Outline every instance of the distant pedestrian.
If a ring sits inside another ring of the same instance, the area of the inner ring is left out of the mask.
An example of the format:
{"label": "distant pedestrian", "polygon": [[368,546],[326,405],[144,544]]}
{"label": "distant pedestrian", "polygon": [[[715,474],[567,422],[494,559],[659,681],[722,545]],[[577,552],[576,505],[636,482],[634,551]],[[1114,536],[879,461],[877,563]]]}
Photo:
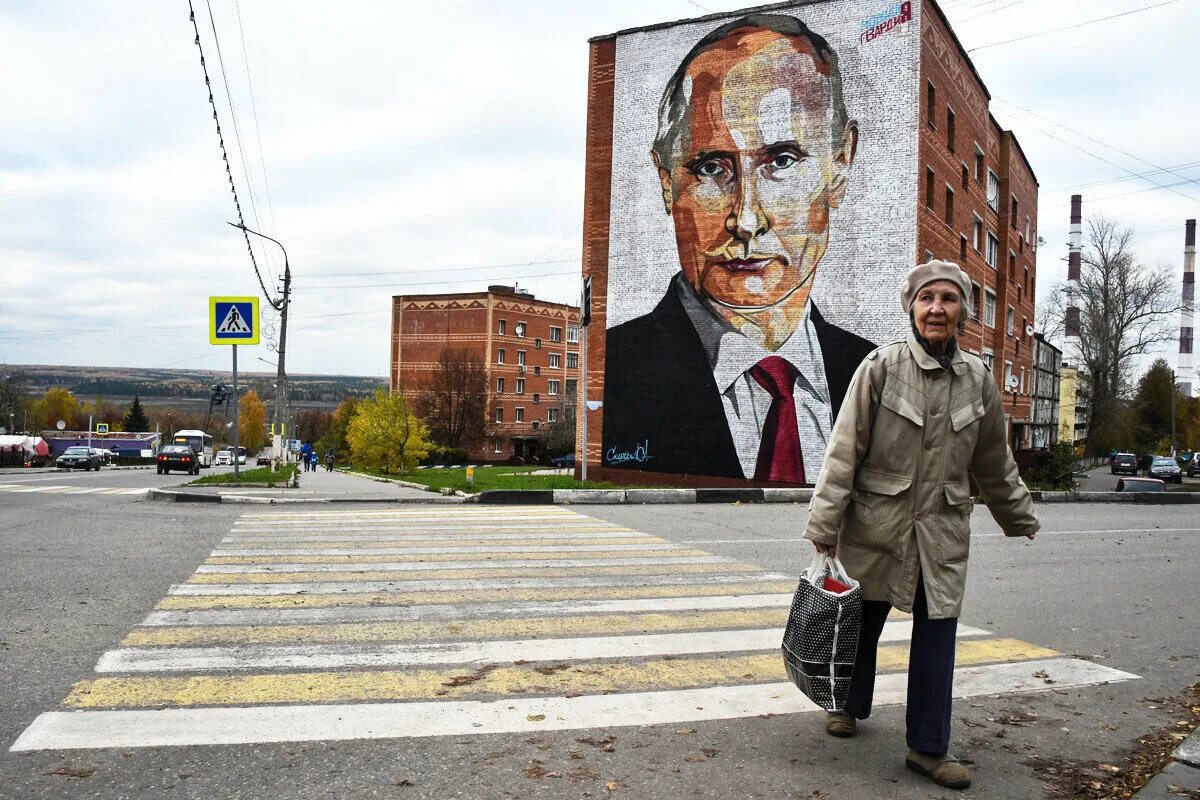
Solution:
{"label": "distant pedestrian", "polygon": [[309,463],[312,471],[317,471],[318,467],[318,457],[314,449],[309,455]]}
{"label": "distant pedestrian", "polygon": [[968,769],[949,755],[956,631],[966,582],[972,500],[967,474],[972,474],[991,513],[1007,536],[1033,538],[1039,527],[1030,495],[1020,478],[1006,438],[1004,406],[988,366],[977,356],[964,353],[955,342],[970,317],[971,279],[955,264],[934,260],[910,270],[900,295],[912,328],[906,340],[886,345],[867,355],[855,373],[833,429],[827,454],[815,488],[805,535],[819,551],[842,559],[848,575],[862,583],[864,616],[845,711],[828,713],[825,730],[832,736],[854,737],[857,722],[871,714],[878,642],[892,606],[913,614],[907,695],[907,767],[943,786],[961,790],[971,784]]}
{"label": "distant pedestrian", "polygon": [[326,453],[325,459],[326,467],[328,472],[332,472],[334,467],[335,457],[334,452],[331,450]]}

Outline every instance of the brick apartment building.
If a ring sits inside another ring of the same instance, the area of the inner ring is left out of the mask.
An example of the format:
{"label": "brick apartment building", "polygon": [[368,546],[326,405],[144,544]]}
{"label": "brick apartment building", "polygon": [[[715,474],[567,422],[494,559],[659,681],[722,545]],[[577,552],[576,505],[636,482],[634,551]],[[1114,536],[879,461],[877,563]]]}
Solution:
{"label": "brick apartment building", "polygon": [[390,382],[391,392],[418,393],[426,386],[445,349],[465,349],[476,355],[486,368],[489,398],[484,441],[474,443],[469,453],[472,461],[505,462],[515,458],[527,462],[543,454],[542,442],[547,427],[561,419],[566,398],[574,397],[579,376],[579,308],[572,306],[542,301],[514,287],[494,285],[487,292],[393,296]]}
{"label": "brick apartment building", "polygon": [[[630,483],[730,486],[753,484],[755,434],[732,420],[733,388],[703,388],[717,397],[702,420],[689,418],[694,438],[733,443],[713,445],[720,457],[681,462],[677,447],[687,443],[663,428],[630,420],[630,391],[663,391],[607,373],[611,330],[632,320],[644,331],[663,330],[662,322],[682,266],[676,240],[705,236],[714,247],[725,246],[710,220],[685,209],[677,219],[678,191],[704,180],[698,171],[684,174],[710,158],[682,137],[697,84],[686,71],[698,53],[705,58],[702,108],[723,109],[761,90],[748,105],[769,130],[787,130],[777,109],[785,70],[758,69],[734,80],[737,61],[772,58],[753,42],[789,35],[797,51],[819,61],[818,73],[839,75],[806,90],[791,86],[792,103],[828,92],[833,144],[812,136],[793,104],[792,131],[813,163],[832,147],[835,171],[847,162],[845,185],[821,175],[839,201],[813,210],[808,219],[828,237],[808,300],[826,322],[878,345],[904,337],[909,327],[897,305],[898,289],[908,268],[932,257],[958,262],[972,279],[979,320],[969,323],[959,345],[986,360],[1002,393],[1013,449],[1032,446],[1038,182],[1016,138],[991,116],[989,91],[935,0],[906,0],[887,7],[855,0],[811,0],[772,5],[621,31],[590,40],[585,182],[583,271],[593,279],[593,319],[588,331],[587,398],[596,406],[588,412],[590,477]],[[703,386],[703,361],[667,358],[655,366],[661,387]],[[732,221],[748,195],[762,207],[762,224],[796,218],[779,198],[738,188],[736,203],[723,200]],[[829,365],[850,354],[821,344],[827,379],[838,378]],[[650,160],[651,149],[664,146],[688,156],[673,163]],[[738,162],[704,172],[745,181]],[[713,47],[711,43],[742,29],[742,43]],[[713,121],[711,109],[701,135],[741,120]],[[793,229],[771,234],[794,237],[797,253],[804,236]],[[676,314],[677,342],[691,335]],[[726,85],[736,92],[725,100],[712,96]],[[725,223],[731,237],[741,236],[739,224]],[[698,234],[694,224],[711,225]]]}
{"label": "brick apartment building", "polygon": [[932,257],[957,262],[972,278],[978,321],[970,322],[959,344],[988,363],[1003,394],[1010,423],[1010,443],[1014,449],[1033,447],[1034,341],[1038,182],[1013,132],[1003,130],[989,111],[990,94],[935,0],[922,2],[921,63],[922,103],[920,121],[919,165],[923,173],[917,244],[923,261]]}

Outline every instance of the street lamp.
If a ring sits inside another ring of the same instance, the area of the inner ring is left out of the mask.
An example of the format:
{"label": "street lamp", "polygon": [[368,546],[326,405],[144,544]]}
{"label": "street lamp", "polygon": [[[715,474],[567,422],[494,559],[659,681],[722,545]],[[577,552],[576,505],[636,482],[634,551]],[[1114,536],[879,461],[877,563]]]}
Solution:
{"label": "street lamp", "polygon": [[[280,247],[283,252],[285,263],[283,283],[283,298],[279,308],[281,315],[280,336],[278,348],[276,399],[273,417],[273,427],[278,430],[282,440],[282,424],[286,419],[287,393],[287,382],[285,362],[288,310],[290,299],[290,284],[291,278],[290,267],[286,250],[278,240],[248,228],[241,223],[227,222],[232,226],[244,232],[271,241]],[[276,458],[281,454],[276,453]]]}

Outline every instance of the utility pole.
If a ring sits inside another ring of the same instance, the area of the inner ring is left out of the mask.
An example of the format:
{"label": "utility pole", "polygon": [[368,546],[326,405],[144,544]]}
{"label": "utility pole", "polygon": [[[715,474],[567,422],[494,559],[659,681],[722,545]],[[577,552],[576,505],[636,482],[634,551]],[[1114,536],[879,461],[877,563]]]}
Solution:
{"label": "utility pole", "polygon": [[286,250],[278,240],[248,228],[240,223],[228,222],[232,227],[268,240],[279,246],[283,252],[285,263],[282,300],[277,302],[268,297],[268,301],[280,312],[281,316],[277,366],[275,405],[273,411],[272,427],[279,439],[273,438],[273,455],[276,460],[280,458],[285,447],[288,398],[287,379],[285,364],[288,312],[290,301],[290,286],[291,278],[290,267]]}

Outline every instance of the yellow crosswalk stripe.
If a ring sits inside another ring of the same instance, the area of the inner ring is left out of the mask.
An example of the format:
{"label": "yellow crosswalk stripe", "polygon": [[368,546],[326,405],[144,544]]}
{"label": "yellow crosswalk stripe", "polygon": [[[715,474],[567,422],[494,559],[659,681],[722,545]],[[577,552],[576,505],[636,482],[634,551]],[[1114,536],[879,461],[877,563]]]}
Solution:
{"label": "yellow crosswalk stripe", "polygon": [[575,617],[512,619],[490,619],[425,622],[353,623],[302,625],[211,626],[137,628],[121,642],[124,647],[225,644],[320,643],[474,640],[587,636],[607,636],[631,633],[764,628],[782,627],[786,620],[787,608],[690,613],[598,614]]}
{"label": "yellow crosswalk stripe", "polygon": [[[564,560],[630,558],[661,558],[704,557],[712,555],[706,551],[684,548],[655,550],[631,550],[544,552],[502,552],[443,554],[403,554],[389,555],[382,559],[364,555],[348,556],[353,560],[364,563],[371,563],[381,561],[400,563],[421,562],[433,564],[441,561],[477,560],[498,561],[520,561],[534,558],[538,560]],[[267,556],[255,556],[251,563],[302,563],[296,556]],[[207,559],[206,564],[213,563]]]}
{"label": "yellow crosswalk stripe", "polygon": [[[346,541],[277,539],[261,542],[242,539],[222,542],[220,549],[343,549],[366,550],[375,548],[414,547],[475,547],[484,548],[497,546],[508,547],[524,547],[608,545],[618,547],[625,547],[632,544],[667,544],[668,540],[647,535],[635,538],[625,537],[570,538],[501,540],[468,538],[458,539],[433,539],[413,541],[400,538],[394,539],[381,538],[369,540]],[[225,563],[226,556],[218,556],[209,559],[208,563]],[[262,557],[252,556],[243,558],[257,559]]]}
{"label": "yellow crosswalk stripe", "polygon": [[[458,590],[415,592],[385,592],[354,594],[312,594],[273,596],[240,595],[224,596],[170,596],[158,601],[155,610],[260,609],[355,606],[420,605],[424,604],[517,602],[526,601],[609,600],[670,597],[769,594],[794,591],[794,581],[769,581],[752,583],[732,583],[661,586],[587,587],[553,589]],[[724,571],[739,571],[732,565],[725,565]],[[674,571],[682,571],[678,566]]]}
{"label": "yellow crosswalk stripe", "polygon": [[698,564],[665,564],[658,566],[534,567],[524,568],[502,567],[455,570],[431,568],[427,570],[415,570],[403,572],[322,572],[237,574],[215,573],[197,573],[187,579],[188,584],[232,584],[338,582],[470,578],[507,577],[536,577],[549,578],[587,575],[606,576],[631,576],[660,574],[733,573],[762,572],[759,567],[733,563],[702,563]]}
{"label": "yellow crosswalk stripe", "polygon": [[[695,688],[704,686],[775,682],[787,680],[781,657],[775,653],[704,658],[679,658],[585,664],[550,663],[433,669],[263,674],[245,676],[123,677],[88,680],[77,683],[63,705],[75,708],[165,707],[438,699],[471,699],[493,695],[586,694]],[[955,658],[960,666],[1030,660],[1055,656],[1057,652],[1014,639],[960,640]],[[877,668],[883,673],[907,668],[908,645],[879,647]]]}

